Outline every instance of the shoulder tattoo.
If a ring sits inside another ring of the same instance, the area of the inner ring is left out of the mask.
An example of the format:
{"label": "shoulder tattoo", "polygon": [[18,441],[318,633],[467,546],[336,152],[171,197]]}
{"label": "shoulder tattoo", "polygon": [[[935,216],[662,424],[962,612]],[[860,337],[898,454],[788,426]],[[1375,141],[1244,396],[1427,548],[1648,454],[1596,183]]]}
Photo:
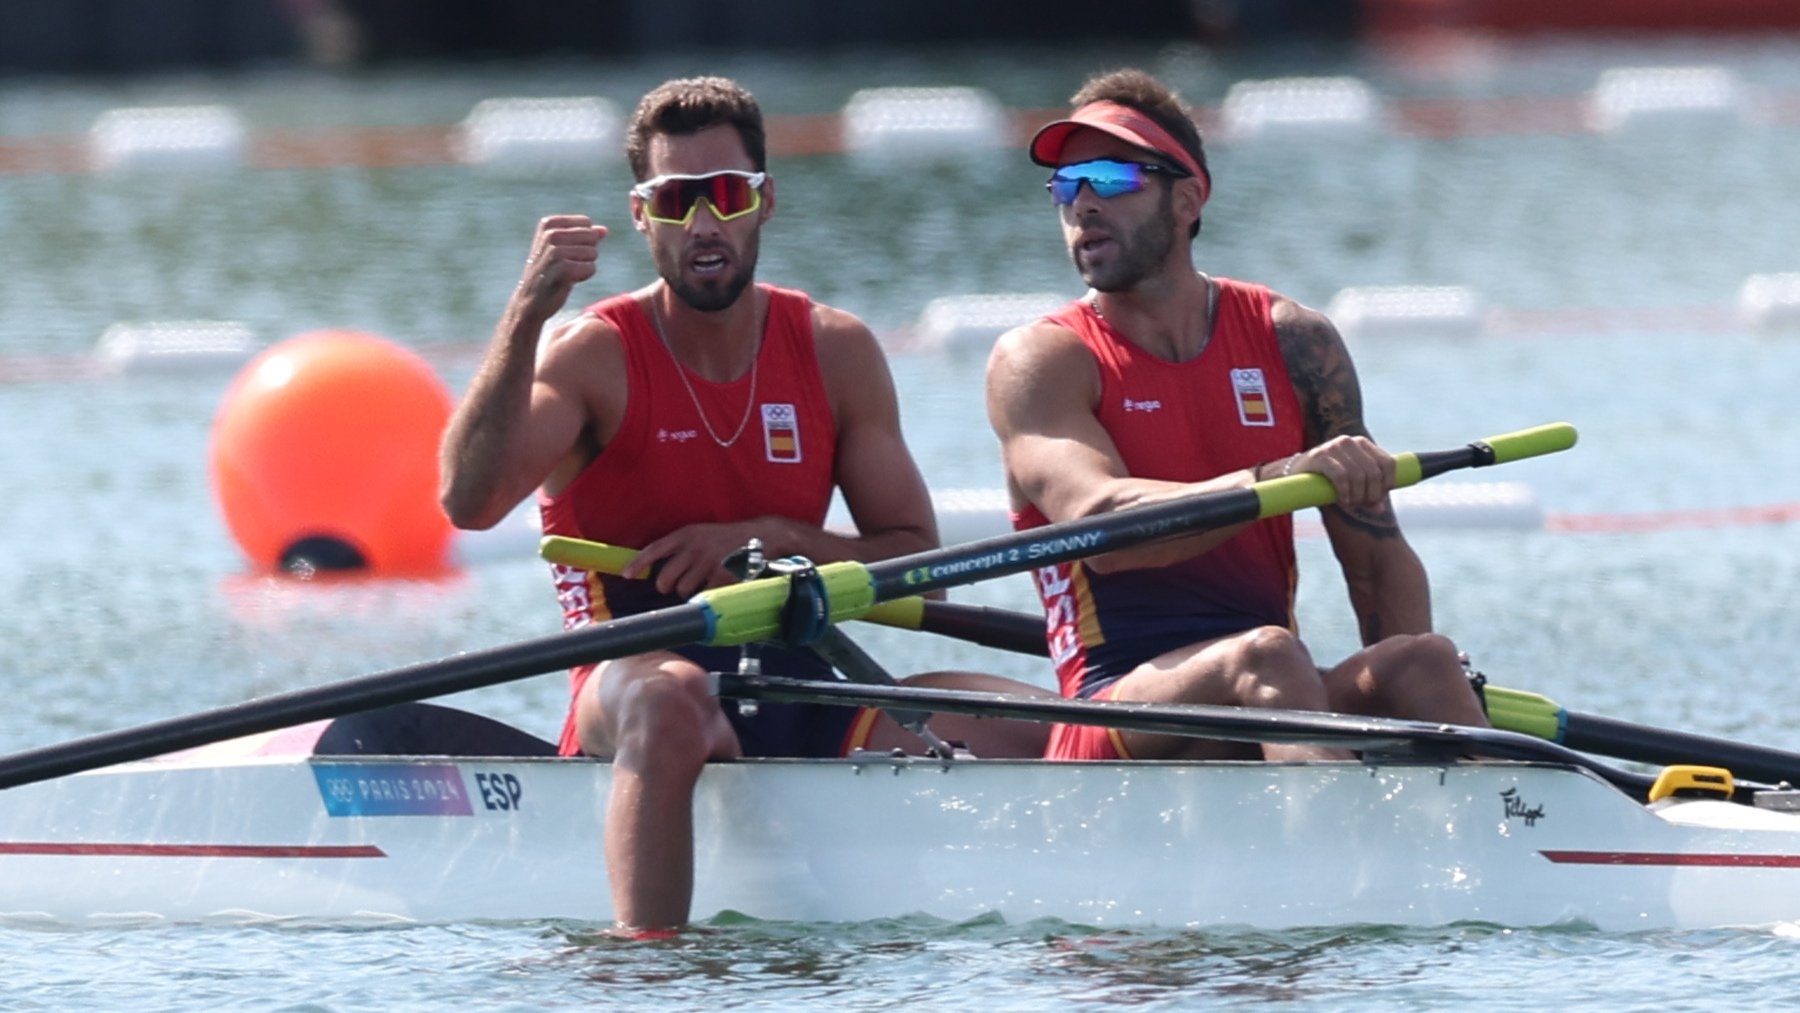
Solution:
{"label": "shoulder tattoo", "polygon": [[[1296,306],[1296,311],[1275,325],[1278,341],[1304,415],[1306,446],[1314,446],[1339,435],[1369,436],[1364,420],[1360,386],[1353,362],[1336,328],[1322,314]],[[1399,535],[1398,523],[1390,502],[1386,500],[1377,505],[1351,508],[1332,506],[1326,510],[1367,536],[1385,539]]]}
{"label": "shoulder tattoo", "polygon": [[1323,315],[1303,308],[1275,326],[1277,339],[1305,418],[1306,442],[1309,447],[1339,435],[1366,435],[1359,381],[1353,363],[1337,330]]}

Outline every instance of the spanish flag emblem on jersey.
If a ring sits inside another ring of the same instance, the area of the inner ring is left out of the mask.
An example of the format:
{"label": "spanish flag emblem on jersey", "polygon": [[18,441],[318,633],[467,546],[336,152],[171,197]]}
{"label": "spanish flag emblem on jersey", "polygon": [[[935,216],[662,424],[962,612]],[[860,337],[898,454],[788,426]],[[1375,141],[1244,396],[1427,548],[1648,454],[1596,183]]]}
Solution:
{"label": "spanish flag emblem on jersey", "polygon": [[761,405],[766,455],[768,461],[776,463],[797,463],[803,460],[795,406],[789,403],[766,403]]}
{"label": "spanish flag emblem on jersey", "polygon": [[1260,368],[1236,368],[1231,371],[1231,379],[1241,424],[1248,427],[1273,427],[1275,423],[1272,404],[1263,372]]}

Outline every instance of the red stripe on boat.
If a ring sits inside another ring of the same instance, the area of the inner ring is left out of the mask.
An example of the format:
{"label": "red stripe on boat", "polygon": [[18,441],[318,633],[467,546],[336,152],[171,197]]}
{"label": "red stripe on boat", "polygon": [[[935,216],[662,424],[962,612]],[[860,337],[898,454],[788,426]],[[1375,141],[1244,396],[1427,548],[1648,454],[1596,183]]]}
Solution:
{"label": "red stripe on boat", "polygon": [[1552,863],[1565,864],[1660,866],[1752,867],[1761,868],[1800,868],[1800,855],[1756,854],[1701,854],[1554,850],[1539,852]]}
{"label": "red stripe on boat", "polygon": [[36,842],[0,842],[0,855],[48,855],[71,856],[244,858],[383,858],[387,856],[379,847],[372,845],[317,846],[297,845],[147,844],[115,844]]}

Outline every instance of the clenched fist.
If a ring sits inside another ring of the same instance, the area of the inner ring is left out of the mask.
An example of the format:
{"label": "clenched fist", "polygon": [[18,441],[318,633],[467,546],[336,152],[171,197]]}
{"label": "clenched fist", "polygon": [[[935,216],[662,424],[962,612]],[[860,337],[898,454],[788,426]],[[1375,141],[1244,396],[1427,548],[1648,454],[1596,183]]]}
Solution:
{"label": "clenched fist", "polygon": [[531,314],[547,318],[561,309],[575,285],[595,275],[597,268],[597,251],[608,230],[584,215],[552,215],[539,222],[515,298],[525,300]]}

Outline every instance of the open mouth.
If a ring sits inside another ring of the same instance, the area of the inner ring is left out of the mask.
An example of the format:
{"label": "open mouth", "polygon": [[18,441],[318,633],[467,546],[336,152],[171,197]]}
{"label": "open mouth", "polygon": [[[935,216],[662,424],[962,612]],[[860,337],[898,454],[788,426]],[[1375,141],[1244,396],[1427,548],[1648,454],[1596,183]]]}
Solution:
{"label": "open mouth", "polygon": [[1112,239],[1106,236],[1089,236],[1079,239],[1076,246],[1077,252],[1085,256],[1090,256],[1109,248],[1115,245]]}

